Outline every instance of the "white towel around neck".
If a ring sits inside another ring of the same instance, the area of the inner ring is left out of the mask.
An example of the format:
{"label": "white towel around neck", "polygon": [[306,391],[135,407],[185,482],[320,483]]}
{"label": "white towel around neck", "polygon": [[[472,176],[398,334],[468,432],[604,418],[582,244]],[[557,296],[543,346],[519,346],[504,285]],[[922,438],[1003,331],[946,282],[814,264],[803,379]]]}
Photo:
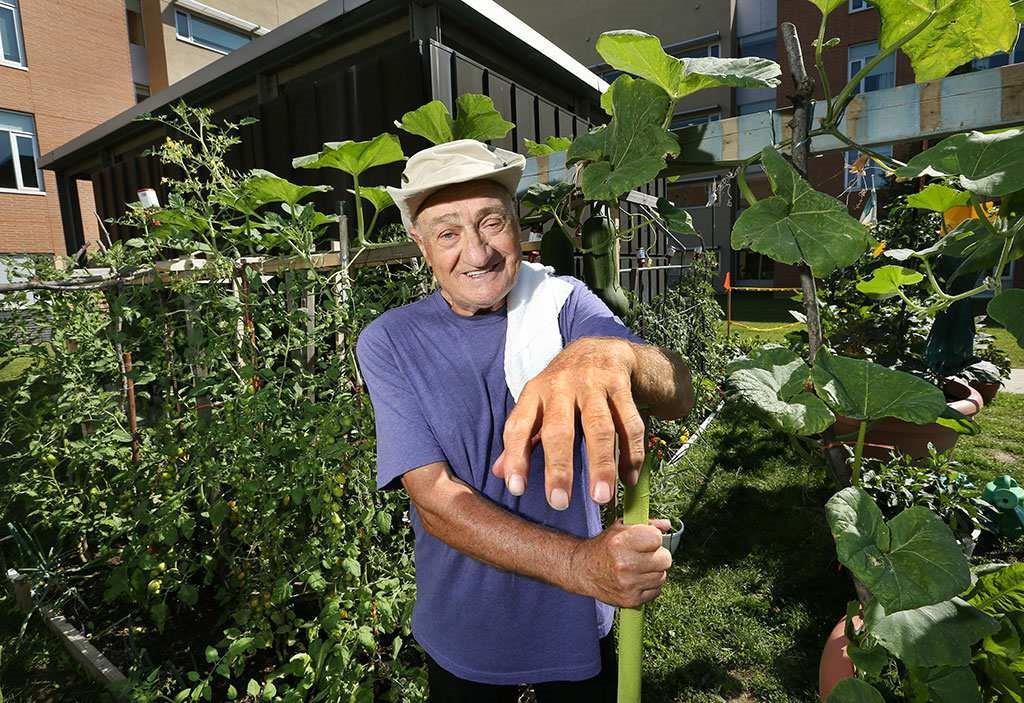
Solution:
{"label": "white towel around neck", "polygon": [[513,397],[517,401],[526,383],[541,372],[562,349],[562,340],[559,324],[559,314],[573,289],[572,284],[556,277],[551,267],[521,261],[515,284],[507,297],[507,332],[505,345],[504,366],[507,385]]}

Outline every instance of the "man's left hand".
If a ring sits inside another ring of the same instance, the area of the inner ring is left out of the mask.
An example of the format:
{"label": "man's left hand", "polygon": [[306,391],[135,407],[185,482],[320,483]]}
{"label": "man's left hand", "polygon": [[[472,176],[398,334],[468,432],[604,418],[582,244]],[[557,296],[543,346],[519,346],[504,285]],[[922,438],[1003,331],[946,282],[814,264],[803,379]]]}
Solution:
{"label": "man's left hand", "polygon": [[575,419],[579,413],[586,443],[590,479],[589,492],[595,501],[603,504],[611,500],[616,484],[615,438],[619,439],[618,473],[630,486],[636,483],[644,458],[645,425],[633,398],[632,380],[637,364],[637,352],[629,341],[612,337],[591,337],[577,340],[560,352],[539,375],[526,384],[515,407],[507,419],[503,433],[504,449],[492,468],[493,474],[504,479],[511,494],[521,495],[526,491],[532,449],[538,440],[542,442],[545,461],[545,491],[549,505],[560,510],[567,509],[571,497],[574,465]]}

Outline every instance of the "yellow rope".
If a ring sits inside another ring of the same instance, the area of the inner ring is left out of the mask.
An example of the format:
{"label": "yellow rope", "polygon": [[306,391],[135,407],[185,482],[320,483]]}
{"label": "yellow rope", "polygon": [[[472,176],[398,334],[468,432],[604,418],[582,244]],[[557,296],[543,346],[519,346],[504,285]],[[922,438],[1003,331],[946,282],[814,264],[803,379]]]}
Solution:
{"label": "yellow rope", "polygon": [[802,326],[805,323],[797,322],[789,323],[774,327],[766,328],[759,328],[747,325],[733,320],[730,325],[756,332],[770,332]]}
{"label": "yellow rope", "polygon": [[752,287],[744,286],[742,287],[732,287],[730,291],[737,292],[735,291],[756,292],[798,292],[802,289],[798,288],[765,287]]}

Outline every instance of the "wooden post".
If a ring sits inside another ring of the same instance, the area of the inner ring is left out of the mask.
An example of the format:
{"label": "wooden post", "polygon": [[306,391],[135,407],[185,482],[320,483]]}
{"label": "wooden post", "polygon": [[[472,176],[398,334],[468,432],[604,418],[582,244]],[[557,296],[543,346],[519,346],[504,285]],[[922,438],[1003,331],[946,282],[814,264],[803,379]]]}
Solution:
{"label": "wooden post", "polygon": [[[792,123],[793,144],[792,153],[794,166],[806,178],[810,148],[809,133],[815,83],[807,72],[796,26],[789,22],[783,22],[781,26],[782,36],[796,89],[793,98],[794,111]],[[822,342],[822,332],[817,301],[815,282],[812,271],[806,263],[801,263],[798,267],[800,275],[809,339],[808,361],[812,365]]]}
{"label": "wooden post", "polygon": [[131,376],[132,366],[132,356],[130,352],[123,352],[122,358],[123,362],[124,380],[126,392],[126,411],[131,438],[132,454],[132,461],[133,465],[138,465],[139,461],[139,442],[136,413],[136,398],[135,394],[134,381]]}
{"label": "wooden post", "polygon": [[732,289],[731,285],[727,287],[727,320],[726,335],[727,339],[731,337],[732,313],[733,306],[732,305]]}

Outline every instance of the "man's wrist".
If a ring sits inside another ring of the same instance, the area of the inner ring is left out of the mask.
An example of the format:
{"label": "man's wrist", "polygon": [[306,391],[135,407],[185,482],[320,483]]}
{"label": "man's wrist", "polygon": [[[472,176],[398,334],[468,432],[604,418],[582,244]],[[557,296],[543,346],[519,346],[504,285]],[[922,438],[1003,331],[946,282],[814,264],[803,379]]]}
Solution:
{"label": "man's wrist", "polygon": [[572,547],[568,559],[563,562],[565,565],[561,580],[561,586],[563,590],[580,595],[587,595],[582,587],[581,571],[584,560],[584,549],[588,540],[584,538],[572,537]]}

